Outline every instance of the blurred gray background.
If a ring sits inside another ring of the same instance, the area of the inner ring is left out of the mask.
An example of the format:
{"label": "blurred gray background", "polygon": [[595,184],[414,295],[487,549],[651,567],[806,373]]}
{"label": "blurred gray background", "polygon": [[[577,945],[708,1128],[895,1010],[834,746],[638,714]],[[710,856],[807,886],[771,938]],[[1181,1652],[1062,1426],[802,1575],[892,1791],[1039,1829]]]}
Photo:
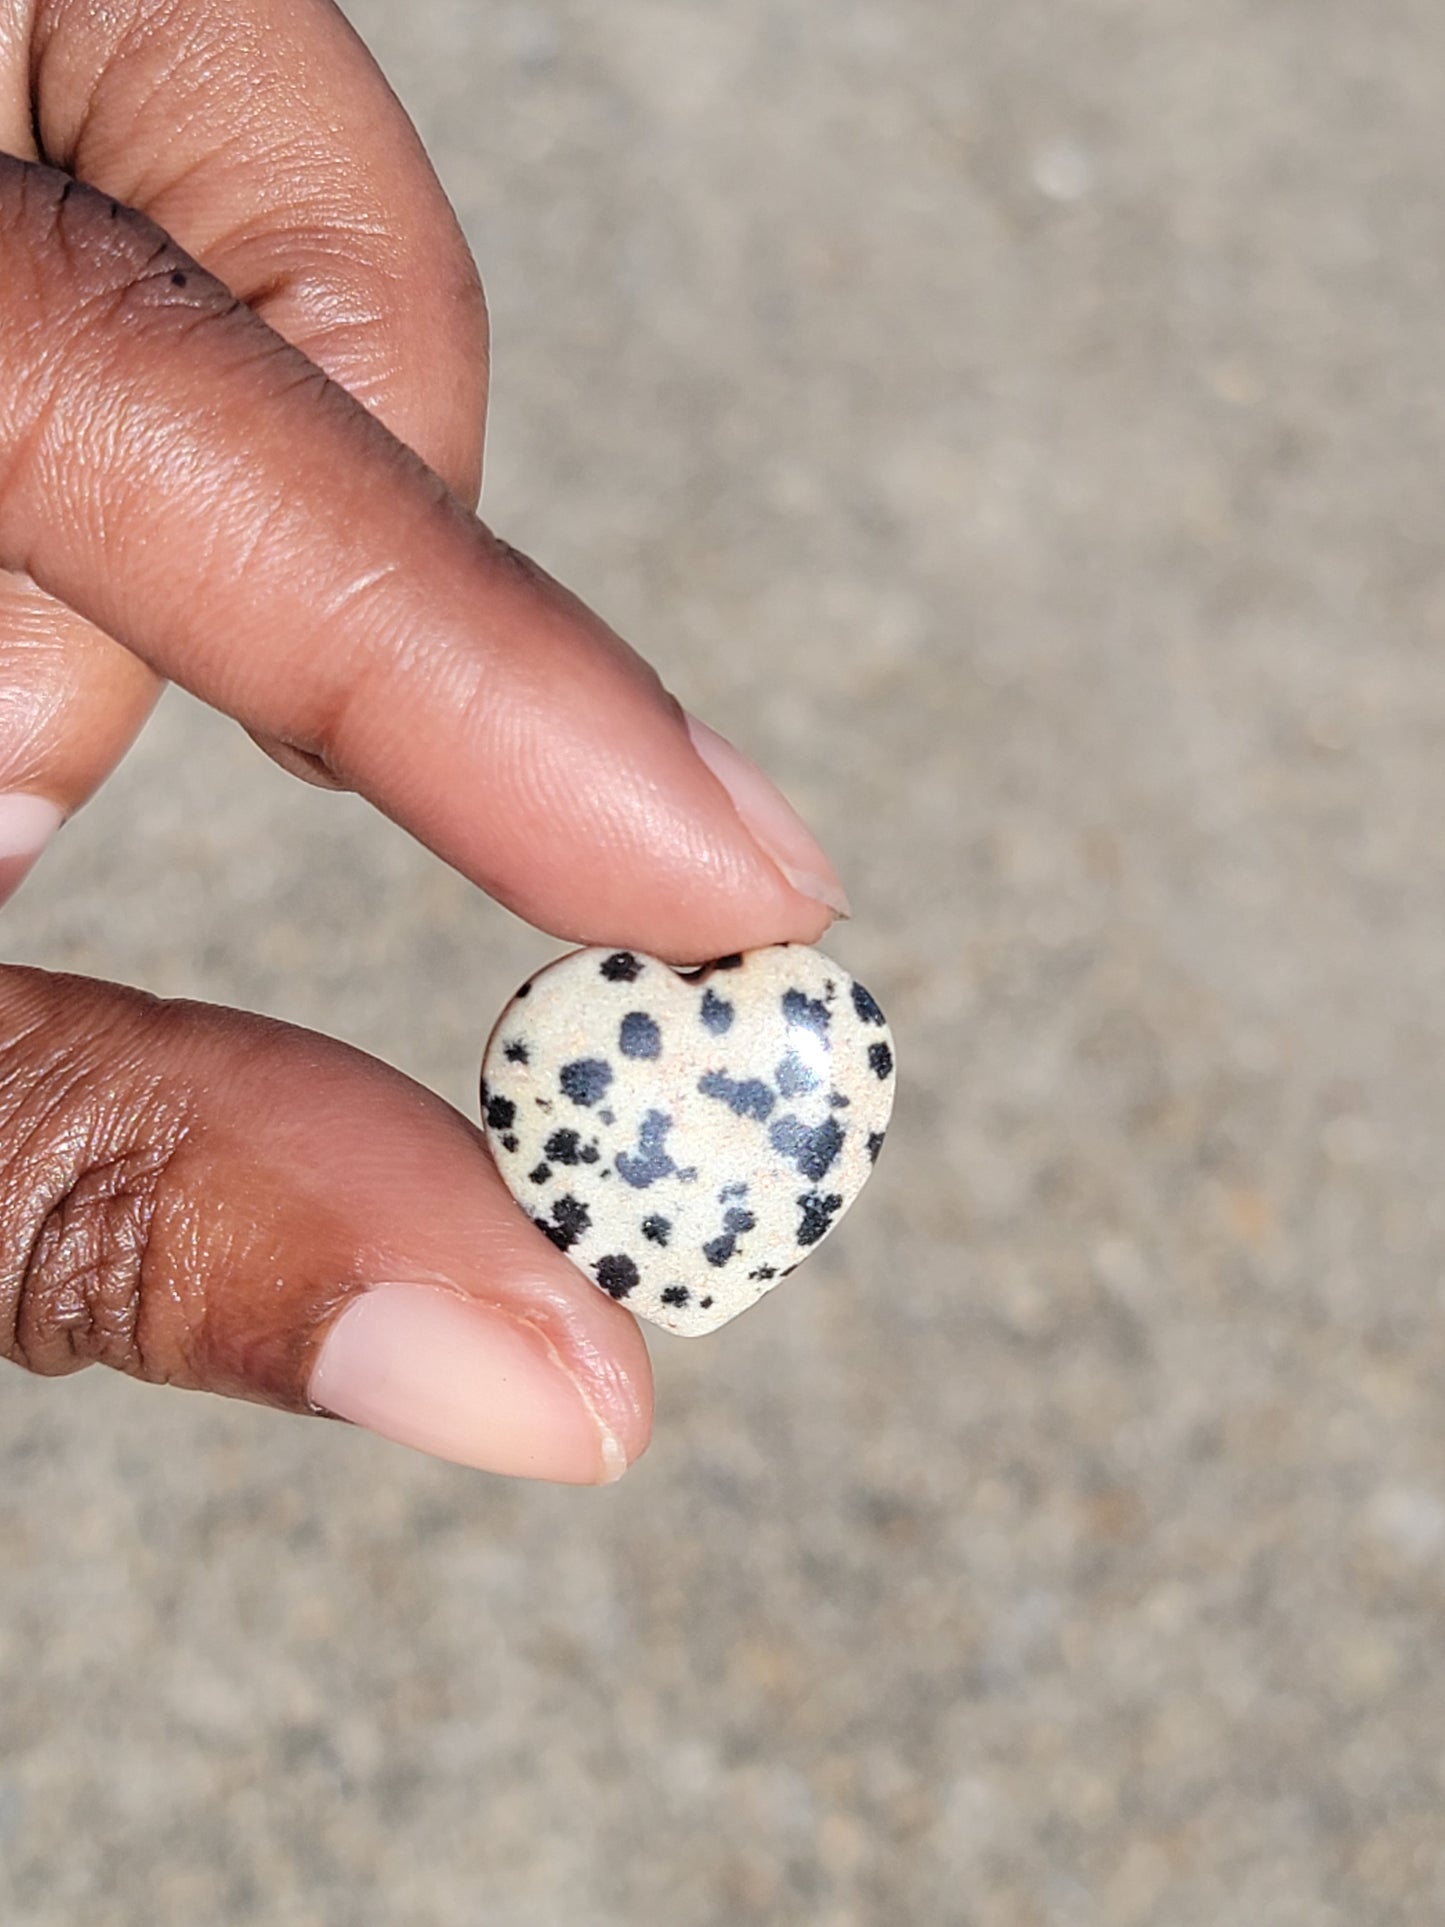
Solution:
{"label": "blurred gray background", "polygon": [[[1445,1918],[1445,1205],[1441,1196],[1445,591],[1442,569],[1445,20],[1434,0],[608,0],[361,0],[352,11],[421,126],[484,266],[495,318],[496,374],[486,513],[649,651],[679,694],[773,769],[841,861],[858,913],[830,947],[880,995],[899,1032],[901,1107],[875,1187],[795,1286],[705,1345],[657,1339],[657,1443],[614,1491],[552,1492],[443,1468],[355,1433],[89,1375],[54,1385],[6,1374],[0,1399],[0,1918],[10,1927],[208,1922],[276,1927],[700,1927],[739,1922],[966,1927],[1348,1927]],[[72,826],[4,921],[10,955],[285,1015],[386,1056],[471,1111],[479,1043],[514,982],[552,950],[356,804],[291,784],[234,730],[174,696],[106,796]]]}

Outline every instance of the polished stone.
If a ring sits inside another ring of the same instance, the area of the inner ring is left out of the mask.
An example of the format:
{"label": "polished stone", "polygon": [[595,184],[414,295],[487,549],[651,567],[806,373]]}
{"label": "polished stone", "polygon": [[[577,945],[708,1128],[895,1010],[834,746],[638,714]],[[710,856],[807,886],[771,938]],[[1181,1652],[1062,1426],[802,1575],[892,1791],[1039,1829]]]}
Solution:
{"label": "polished stone", "polygon": [[582,949],[531,976],[500,1016],[484,1057],[482,1107],[488,1141],[507,1186],[546,1236],[599,1286],[638,1315],[679,1335],[698,1336],[724,1325],[782,1283],[837,1225],[873,1172],[892,1112],[895,1078],[892,1035],[873,995],[825,955],[806,946],[780,945],[731,956],[687,972],[629,950]]}

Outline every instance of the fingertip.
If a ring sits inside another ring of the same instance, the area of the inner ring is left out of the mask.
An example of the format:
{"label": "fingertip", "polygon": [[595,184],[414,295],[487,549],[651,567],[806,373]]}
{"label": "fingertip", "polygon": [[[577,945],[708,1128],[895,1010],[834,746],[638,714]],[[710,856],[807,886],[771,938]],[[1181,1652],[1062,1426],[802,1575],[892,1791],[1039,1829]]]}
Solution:
{"label": "fingertip", "polygon": [[7,902],[25,879],[63,822],[64,814],[59,805],[42,796],[23,792],[0,793],[0,904]]}
{"label": "fingertip", "polygon": [[582,1360],[565,1358],[536,1324],[437,1284],[388,1283],[375,1286],[350,1300],[325,1334],[307,1386],[313,1406],[408,1447],[475,1469],[566,1484],[595,1485],[616,1482],[646,1441],[637,1439],[637,1411],[618,1408],[615,1391]]}
{"label": "fingertip", "polygon": [[826,853],[781,790],[756,765],[723,736],[689,712],[684,712],[688,735],[699,758],[726,791],[741,822],[795,892],[827,910],[832,918],[848,918],[852,912],[844,887]]}

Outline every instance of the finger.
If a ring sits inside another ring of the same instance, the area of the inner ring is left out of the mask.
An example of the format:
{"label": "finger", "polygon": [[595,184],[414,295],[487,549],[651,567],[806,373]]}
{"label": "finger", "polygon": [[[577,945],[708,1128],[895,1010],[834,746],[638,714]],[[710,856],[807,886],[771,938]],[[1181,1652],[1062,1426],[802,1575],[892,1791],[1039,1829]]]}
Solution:
{"label": "finger", "polygon": [[0,293],[0,351],[12,376],[0,398],[0,563],[22,569],[167,675],[256,729],[311,754],[522,915],[564,935],[633,942],[679,959],[822,933],[840,896],[828,862],[775,790],[716,739],[693,733],[650,671],[589,611],[493,537],[378,423],[144,220],[46,170],[0,159],[0,243],[10,268]]}
{"label": "finger", "polygon": [[0,40],[0,145],[25,160],[43,159],[153,218],[205,267],[381,419],[466,501],[474,504],[480,480],[487,377],[487,314],[472,256],[414,129],[365,47],[330,0],[189,0],[185,6],[156,6],[152,0],[39,0]]}
{"label": "finger", "polygon": [[[411,446],[465,499],[475,501],[481,469],[487,369],[487,322],[480,286],[468,248],[412,127],[371,59],[339,13],[323,0],[181,8],[53,3],[0,12],[0,149],[36,161],[44,155],[112,195],[151,211],[205,265]],[[0,575],[0,764],[23,765],[17,802],[0,788],[0,902],[13,890],[56,825],[90,796],[125,754],[159,690],[155,675],[30,581]],[[308,781],[329,781],[324,764],[256,732],[267,752]]]}
{"label": "finger", "polygon": [[0,573],[0,903],[12,894],[61,823],[88,798],[121,759],[154,704],[159,683],[146,665],[20,575]]}
{"label": "finger", "polygon": [[348,1418],[405,1444],[481,1468],[576,1484],[613,1479],[645,1447],[650,1421],[650,1368],[635,1322],[571,1266],[508,1198],[474,1128],[410,1080],[343,1046],[275,1023],[196,1005],[163,1003],[108,985],[11,968],[0,972],[0,1355],[43,1375],[104,1363],[142,1379]]}

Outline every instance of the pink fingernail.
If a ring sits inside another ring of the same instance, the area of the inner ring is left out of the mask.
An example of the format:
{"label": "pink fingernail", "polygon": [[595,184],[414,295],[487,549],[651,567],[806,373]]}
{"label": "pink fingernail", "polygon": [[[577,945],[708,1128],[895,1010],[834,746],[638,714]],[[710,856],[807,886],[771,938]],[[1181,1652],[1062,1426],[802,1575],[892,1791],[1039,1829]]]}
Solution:
{"label": "pink fingernail", "polygon": [[308,1395],[315,1406],[397,1442],[453,1462],[497,1473],[570,1484],[610,1484],[626,1469],[626,1456],[539,1332],[490,1306],[440,1287],[398,1283],[375,1286],[350,1302],[328,1330],[313,1368]]}
{"label": "pink fingernail", "polygon": [[63,821],[63,811],[48,799],[28,793],[14,792],[0,795],[0,903],[4,903],[15,892]]}
{"label": "pink fingernail", "polygon": [[761,848],[798,892],[824,905],[839,917],[851,915],[847,894],[829,860],[782,792],[748,759],[726,739],[690,714],[684,712],[694,750],[730,796],[739,817]]}

